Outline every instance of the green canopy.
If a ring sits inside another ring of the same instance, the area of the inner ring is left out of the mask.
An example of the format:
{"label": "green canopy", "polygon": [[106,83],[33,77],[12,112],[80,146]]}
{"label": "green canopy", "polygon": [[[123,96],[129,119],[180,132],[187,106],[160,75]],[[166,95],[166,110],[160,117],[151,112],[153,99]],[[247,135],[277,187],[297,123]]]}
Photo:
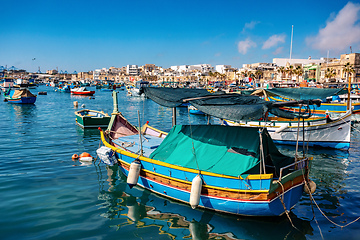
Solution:
{"label": "green canopy", "polygon": [[347,92],[344,88],[339,89],[333,88],[273,88],[271,89],[265,89],[266,92],[271,93],[271,94],[296,100],[302,100],[321,99],[325,99],[326,97],[343,94]]}
{"label": "green canopy", "polygon": [[216,125],[197,125],[193,126],[187,125],[175,125],[160,145],[150,156],[150,158],[183,167],[220,174],[223,174],[236,177],[243,175],[244,178],[246,174],[260,174],[260,132],[262,139],[265,159],[265,163],[268,169],[266,173],[273,173],[278,176],[280,168],[292,163],[294,159],[281,154],[277,149],[268,133],[266,129],[262,129],[250,127],[235,127]]}

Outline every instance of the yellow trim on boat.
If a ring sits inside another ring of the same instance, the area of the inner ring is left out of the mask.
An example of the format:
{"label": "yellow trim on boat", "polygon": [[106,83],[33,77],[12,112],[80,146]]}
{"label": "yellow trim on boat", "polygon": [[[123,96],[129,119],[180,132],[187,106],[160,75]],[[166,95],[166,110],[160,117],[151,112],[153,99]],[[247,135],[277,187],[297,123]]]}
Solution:
{"label": "yellow trim on boat", "polygon": [[[105,132],[101,131],[100,132],[101,139],[105,146],[110,148],[116,152],[135,159],[138,158],[139,160],[151,163],[170,168],[182,171],[190,172],[194,173],[198,173],[199,171],[195,169],[185,168],[187,167],[182,167],[167,163],[157,160],[152,159],[142,156],[130,152],[125,150],[122,150],[111,145],[105,140],[104,133]],[[252,174],[245,178],[251,180],[264,179],[271,179],[273,178],[273,174]],[[243,179],[241,176],[237,177],[230,176],[226,175],[213,173],[205,171],[201,171],[201,174],[210,176],[226,178],[235,179]]]}
{"label": "yellow trim on boat", "polygon": [[[235,192],[254,193],[267,193],[270,191],[268,190],[247,190],[228,188],[219,187],[203,184],[204,187],[219,190],[221,190]],[[141,169],[141,170],[158,176],[168,179],[184,183],[189,184],[191,184],[192,181],[187,181],[176,178],[175,178],[161,174],[151,171],[145,169]],[[130,164],[122,160],[119,159],[117,160],[125,164],[130,167]]]}
{"label": "yellow trim on boat", "polygon": [[165,132],[157,129],[148,125],[149,124],[144,124],[141,131],[143,132],[147,129],[145,128],[148,128],[155,131],[160,133],[161,134],[165,135],[169,134]]}

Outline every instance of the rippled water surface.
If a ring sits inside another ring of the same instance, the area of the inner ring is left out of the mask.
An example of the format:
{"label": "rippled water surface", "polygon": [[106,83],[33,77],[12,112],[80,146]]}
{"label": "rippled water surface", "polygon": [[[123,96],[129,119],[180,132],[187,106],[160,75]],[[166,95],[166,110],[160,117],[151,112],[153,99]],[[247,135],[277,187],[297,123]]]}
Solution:
{"label": "rippled water surface", "polygon": [[[0,145],[1,156],[0,167],[0,229],[1,239],[323,239],[360,239],[360,221],[343,228],[333,224],[346,225],[360,216],[359,165],[360,127],[355,125],[352,134],[352,143],[349,152],[319,149],[310,149],[308,154],[314,157],[312,165],[311,178],[318,185],[314,197],[316,203],[328,219],[322,215],[315,204],[311,204],[309,197],[305,193],[290,215],[294,228],[286,217],[274,218],[248,218],[217,214],[213,212],[201,210],[192,210],[189,206],[168,200],[138,188],[129,189],[123,176],[116,167],[107,167],[97,162],[87,165],[71,159],[71,155],[87,152],[94,156],[100,144],[99,130],[84,130],[75,125],[75,119],[73,102],[78,100],[79,106],[111,113],[113,108],[111,93],[97,91],[94,99],[72,96],[67,93],[55,92],[51,87],[41,86],[31,92],[47,91],[48,95],[39,95],[35,105],[19,105],[0,102]],[[141,125],[148,121],[151,125],[165,131],[171,130],[171,109],[162,107],[148,99],[132,98],[127,96],[124,91],[119,91],[119,109],[130,122],[138,125],[138,110],[141,116]],[[188,116],[186,109],[177,109],[178,123],[207,123],[207,118],[199,116]],[[293,155],[296,149],[290,147],[278,146],[283,153]]]}

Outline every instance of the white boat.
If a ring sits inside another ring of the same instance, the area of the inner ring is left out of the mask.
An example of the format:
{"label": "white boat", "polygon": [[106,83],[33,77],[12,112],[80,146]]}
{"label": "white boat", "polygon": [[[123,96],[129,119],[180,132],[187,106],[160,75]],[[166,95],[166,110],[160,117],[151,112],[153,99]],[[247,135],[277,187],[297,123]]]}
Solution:
{"label": "white boat", "polygon": [[139,81],[134,84],[136,85],[131,86],[127,86],[128,95],[138,97],[144,97],[145,95],[142,90],[142,88],[148,86],[149,82],[145,81]]}
{"label": "white boat", "polygon": [[252,127],[266,127],[274,142],[279,144],[294,145],[298,142],[300,146],[304,144],[311,147],[316,146],[339,149],[346,150],[350,148],[351,122],[351,112],[349,111],[337,117],[332,117],[328,116],[324,117],[311,118],[307,120],[302,121],[277,118],[269,118],[269,121],[246,121],[236,122],[224,120],[225,125],[251,126]]}

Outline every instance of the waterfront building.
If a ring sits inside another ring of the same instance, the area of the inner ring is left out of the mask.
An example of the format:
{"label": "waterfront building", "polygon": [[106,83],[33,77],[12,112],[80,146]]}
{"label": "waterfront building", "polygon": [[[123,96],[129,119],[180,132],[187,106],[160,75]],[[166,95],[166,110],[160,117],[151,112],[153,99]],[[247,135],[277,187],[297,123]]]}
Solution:
{"label": "waterfront building", "polygon": [[58,74],[58,70],[52,69],[54,70],[47,70],[46,73],[52,75]]}
{"label": "waterfront building", "polygon": [[94,76],[93,71],[88,71],[90,72],[80,72],[75,75],[74,73],[73,76],[76,76],[75,80],[84,79],[89,80],[93,80],[94,78]]}
{"label": "waterfront building", "polygon": [[215,71],[220,73],[223,74],[227,73],[228,71],[226,70],[231,69],[231,65],[216,65],[215,67]]}
{"label": "waterfront building", "polygon": [[324,58],[318,59],[312,59],[310,55],[308,59],[298,59],[280,58],[273,58],[273,62],[276,66],[281,67],[285,67],[289,65],[301,65],[316,64],[320,64],[325,62],[325,60]]}
{"label": "waterfront building", "polygon": [[316,64],[308,64],[303,66],[303,74],[304,80],[308,81],[308,82],[312,81],[313,82],[319,82],[320,76],[320,72],[321,68],[320,65]]}
{"label": "waterfront building", "polygon": [[[353,83],[359,83],[360,81],[360,53],[352,53],[348,54],[342,54],[339,59],[330,59],[324,63],[321,64],[320,81],[328,83],[333,82],[343,82],[347,81],[347,76],[345,71],[344,73],[344,67],[346,63],[350,63],[350,64],[353,68],[355,72],[356,73],[351,73],[349,76],[349,80]],[[336,74],[331,78],[333,79],[327,79],[326,74],[327,69],[331,70]]]}
{"label": "waterfront building", "polygon": [[126,73],[127,75],[136,76],[140,75],[140,67],[139,69],[138,65],[127,65],[126,68]]}

